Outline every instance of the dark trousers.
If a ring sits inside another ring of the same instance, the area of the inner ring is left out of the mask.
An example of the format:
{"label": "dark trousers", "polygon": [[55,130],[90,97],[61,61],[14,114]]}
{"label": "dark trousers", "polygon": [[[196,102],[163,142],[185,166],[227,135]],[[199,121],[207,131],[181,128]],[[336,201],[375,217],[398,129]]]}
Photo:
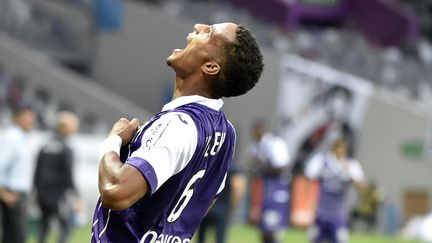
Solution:
{"label": "dark trousers", "polygon": [[45,243],[50,229],[50,219],[57,219],[59,223],[60,232],[59,233],[58,243],[64,243],[68,242],[72,226],[71,217],[71,211],[67,210],[64,212],[60,212],[63,210],[59,210],[58,207],[54,208],[46,207],[40,205],[41,215],[40,229],[38,241],[40,243]]}
{"label": "dark trousers", "polygon": [[197,243],[204,243],[205,241],[205,234],[209,227],[213,227],[214,225],[215,229],[216,243],[225,243],[226,241],[226,234],[228,226],[228,215],[224,214],[220,215],[212,215],[210,212],[203,220],[200,225],[198,234],[198,238]]}
{"label": "dark trousers", "polygon": [[1,228],[1,234],[2,236],[1,243],[25,243],[26,239],[26,224],[27,220],[25,199],[25,195],[20,195],[18,199],[16,204],[12,207],[8,206],[2,202],[0,202]]}
{"label": "dark trousers", "polygon": [[376,226],[376,216],[375,214],[365,215],[361,213],[357,210],[355,210],[351,212],[349,226],[350,229],[353,229],[354,225],[357,221],[360,221],[364,223],[365,224],[368,231],[372,231],[375,230]]}

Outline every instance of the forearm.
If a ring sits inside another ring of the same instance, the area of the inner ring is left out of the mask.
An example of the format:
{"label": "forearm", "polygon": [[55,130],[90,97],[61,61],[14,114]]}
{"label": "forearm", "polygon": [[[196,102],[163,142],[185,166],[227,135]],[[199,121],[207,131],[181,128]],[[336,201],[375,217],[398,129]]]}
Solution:
{"label": "forearm", "polygon": [[245,193],[246,187],[246,178],[241,174],[235,174],[231,179],[232,194],[231,197],[231,209],[234,210],[237,208],[241,201]]}
{"label": "forearm", "polygon": [[142,197],[148,193],[149,189],[149,185],[142,175],[135,167],[122,163],[119,156],[116,152],[108,152],[103,157],[100,163],[99,170],[99,188],[102,204],[107,208],[115,210],[122,210],[129,207]]}
{"label": "forearm", "polygon": [[364,181],[355,181],[353,182],[354,186],[358,191],[362,191],[366,189],[368,185],[366,181],[362,180]]}
{"label": "forearm", "polygon": [[135,118],[130,121],[122,117],[119,121],[114,124],[109,136],[102,143],[100,147],[99,186],[102,204],[107,208],[114,210],[122,210],[129,207],[149,192],[149,186],[147,181],[144,177],[140,170],[127,163],[123,163],[120,159],[120,147],[128,143],[134,137],[139,125],[139,120]]}
{"label": "forearm", "polygon": [[101,196],[101,200],[104,206],[111,209],[116,210],[122,210],[130,206],[134,202],[133,195],[130,191],[130,187],[124,186],[128,184],[128,180],[130,179],[124,169],[125,164],[122,163],[118,154],[114,152],[107,152],[100,162],[99,171],[99,191]]}
{"label": "forearm", "polygon": [[120,176],[120,172],[123,165],[118,154],[114,152],[109,152],[105,154],[100,162],[99,169],[99,191],[101,195],[107,190],[113,189],[116,185],[118,185],[121,179]]}
{"label": "forearm", "polygon": [[100,147],[100,157],[99,174],[99,178],[98,185],[102,203],[107,207],[114,209],[119,207],[119,205],[122,200],[121,195],[121,191],[119,188],[121,184],[121,170],[124,164],[120,160],[119,153],[121,144],[121,140],[118,136],[112,135],[105,139],[102,143]]}

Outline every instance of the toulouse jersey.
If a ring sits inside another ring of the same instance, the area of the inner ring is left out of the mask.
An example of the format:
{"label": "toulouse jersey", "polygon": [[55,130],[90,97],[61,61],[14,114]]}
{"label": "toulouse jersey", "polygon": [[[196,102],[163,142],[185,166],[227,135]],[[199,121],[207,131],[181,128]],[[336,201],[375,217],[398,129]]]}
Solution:
{"label": "toulouse jersey", "polygon": [[341,162],[345,163],[343,165],[331,152],[314,156],[308,164],[305,172],[306,176],[312,179],[318,179],[320,183],[320,189],[317,213],[317,218],[321,220],[333,222],[340,224],[345,224],[346,217],[346,206],[345,197],[349,183],[353,181],[359,182],[364,180],[364,174],[359,162],[352,159]]}
{"label": "toulouse jersey", "polygon": [[[284,174],[277,175],[265,171],[261,171],[263,192],[260,227],[263,232],[270,232],[279,230],[287,227],[288,223],[289,183],[288,175]],[[251,150],[251,154],[261,163],[267,165],[264,167],[281,168],[288,166],[290,162],[287,146],[283,139],[270,133],[266,133],[259,142],[252,145]]]}
{"label": "toulouse jersey", "polygon": [[184,96],[176,99],[164,106],[163,111],[155,116],[140,129],[130,143],[121,148],[120,156],[122,161],[138,169],[148,182],[150,190],[148,194],[139,200],[129,208],[121,211],[115,211],[104,208],[99,200],[95,210],[92,231],[91,243],[123,243],[127,242],[146,243],[162,242],[167,243],[189,243],[192,236],[217,194],[223,189],[225,181],[227,169],[232,159],[235,142],[235,130],[226,118],[221,109],[223,101],[209,99],[199,96]]}

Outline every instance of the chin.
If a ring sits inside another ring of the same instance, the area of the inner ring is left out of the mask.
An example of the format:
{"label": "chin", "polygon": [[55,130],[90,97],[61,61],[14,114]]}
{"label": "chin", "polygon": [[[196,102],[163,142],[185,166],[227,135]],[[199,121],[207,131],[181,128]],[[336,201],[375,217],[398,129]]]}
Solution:
{"label": "chin", "polygon": [[168,66],[172,66],[172,64],[175,59],[174,54],[171,54],[171,55],[167,57],[166,61]]}

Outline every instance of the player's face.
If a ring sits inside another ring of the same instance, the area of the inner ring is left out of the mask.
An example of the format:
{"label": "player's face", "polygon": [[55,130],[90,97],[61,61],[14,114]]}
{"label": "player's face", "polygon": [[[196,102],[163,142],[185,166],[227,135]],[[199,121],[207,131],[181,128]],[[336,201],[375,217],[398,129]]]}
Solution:
{"label": "player's face", "polygon": [[221,50],[227,42],[235,42],[237,25],[232,23],[221,23],[212,25],[198,24],[194,25],[193,31],[187,35],[187,46],[183,49],[175,49],[167,59],[167,63],[178,73],[188,75],[198,71],[207,62],[211,61],[220,62],[222,57],[221,54]]}
{"label": "player's face", "polygon": [[264,136],[265,132],[265,131],[264,127],[258,126],[256,127],[254,127],[252,133],[253,137],[256,141],[260,141],[263,136]]}
{"label": "player's face", "polygon": [[337,158],[341,158],[346,156],[347,152],[347,145],[345,144],[340,144],[336,146],[332,149],[334,150],[334,154],[335,154]]}
{"label": "player's face", "polygon": [[16,121],[17,119],[17,123],[23,130],[27,131],[29,131],[34,127],[35,123],[35,120],[36,116],[34,112],[29,110],[25,110],[27,111],[23,111],[17,116]]}

